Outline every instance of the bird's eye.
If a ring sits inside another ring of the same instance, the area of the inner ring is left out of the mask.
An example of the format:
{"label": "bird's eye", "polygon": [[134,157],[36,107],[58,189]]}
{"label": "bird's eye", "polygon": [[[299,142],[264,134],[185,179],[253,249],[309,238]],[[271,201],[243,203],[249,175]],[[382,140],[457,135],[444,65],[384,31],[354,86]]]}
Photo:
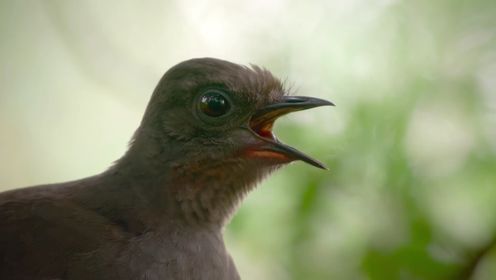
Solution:
{"label": "bird's eye", "polygon": [[208,90],[200,97],[199,104],[199,108],[201,112],[208,116],[213,117],[219,117],[228,113],[231,107],[230,103],[228,99],[222,91],[216,90]]}

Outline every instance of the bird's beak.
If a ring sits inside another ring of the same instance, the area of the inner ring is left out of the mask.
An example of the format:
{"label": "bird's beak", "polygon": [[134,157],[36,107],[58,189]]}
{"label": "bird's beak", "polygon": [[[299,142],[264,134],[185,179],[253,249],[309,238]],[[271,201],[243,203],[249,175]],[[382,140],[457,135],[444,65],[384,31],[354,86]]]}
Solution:
{"label": "bird's beak", "polygon": [[283,160],[288,162],[296,160],[300,160],[319,168],[326,169],[325,165],[317,160],[279,141],[272,132],[273,122],[279,117],[292,112],[323,106],[334,106],[333,103],[325,100],[311,97],[293,96],[286,96],[277,102],[269,105],[256,111],[252,117],[249,126],[252,133],[260,140],[260,144],[250,149],[250,155],[261,157],[266,157]]}

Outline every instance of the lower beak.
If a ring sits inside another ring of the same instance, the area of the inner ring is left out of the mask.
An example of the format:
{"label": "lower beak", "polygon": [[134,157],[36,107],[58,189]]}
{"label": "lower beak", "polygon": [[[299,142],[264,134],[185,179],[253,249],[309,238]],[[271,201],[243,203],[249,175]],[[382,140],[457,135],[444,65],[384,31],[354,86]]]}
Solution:
{"label": "lower beak", "polygon": [[323,106],[334,106],[333,103],[325,100],[311,97],[293,96],[286,96],[277,102],[269,105],[255,112],[250,121],[250,128],[253,134],[262,141],[261,143],[254,148],[254,154],[268,156],[274,158],[281,158],[288,162],[296,160],[301,160],[309,164],[322,169],[327,169],[324,164],[300,151],[281,142],[273,135],[272,130],[274,121],[281,116],[293,112]]}

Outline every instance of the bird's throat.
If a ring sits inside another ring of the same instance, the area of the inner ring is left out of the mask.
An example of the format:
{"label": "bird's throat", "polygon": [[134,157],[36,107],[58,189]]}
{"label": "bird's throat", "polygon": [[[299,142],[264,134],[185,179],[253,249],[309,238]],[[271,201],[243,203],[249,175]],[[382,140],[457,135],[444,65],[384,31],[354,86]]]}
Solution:
{"label": "bird's throat", "polygon": [[[189,224],[217,226],[222,227],[228,222],[237,209],[245,195],[255,187],[257,183],[279,165],[272,165],[262,166],[259,161],[249,160],[236,154],[229,158],[212,158],[211,154],[189,154],[177,149],[162,149],[161,147],[171,146],[181,147],[180,143],[175,143],[170,139],[171,143],[167,143],[151,141],[143,141],[144,138],[137,138],[128,152],[114,167],[117,172],[132,177],[132,182],[139,178],[136,187],[154,208],[165,210],[169,217],[173,217]],[[136,152],[143,151],[145,146],[148,153]]]}
{"label": "bird's throat", "polygon": [[237,209],[245,195],[254,188],[261,179],[270,172],[270,169],[261,169],[256,166],[248,166],[250,165],[242,160],[234,160],[214,163],[210,162],[197,162],[193,164],[178,166],[175,167],[173,173],[173,188],[170,189],[170,193],[173,197],[179,211],[184,219],[189,223],[193,223],[200,224],[204,223],[222,226],[228,222]]}

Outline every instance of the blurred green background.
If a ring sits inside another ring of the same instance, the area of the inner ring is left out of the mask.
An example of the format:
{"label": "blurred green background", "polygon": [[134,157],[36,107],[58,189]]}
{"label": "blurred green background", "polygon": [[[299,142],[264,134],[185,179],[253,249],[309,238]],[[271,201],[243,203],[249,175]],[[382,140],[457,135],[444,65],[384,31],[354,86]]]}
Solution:
{"label": "blurred green background", "polygon": [[292,115],[278,121],[276,132],[281,139],[324,161],[331,168],[327,173],[300,163],[295,163],[277,173],[250,194],[226,231],[228,246],[244,279],[465,279],[473,272],[475,279],[496,279],[496,251],[492,247],[496,233],[496,2],[492,0],[423,0],[415,1],[383,0],[319,1],[259,0],[245,1],[61,1],[0,0],[0,190],[75,179],[101,172],[125,151],[127,142],[139,122],[154,86],[166,69],[183,60],[194,57],[213,56],[244,64],[253,63],[265,66],[278,76],[290,82],[298,94],[318,96],[334,101],[338,107],[317,109]]}

